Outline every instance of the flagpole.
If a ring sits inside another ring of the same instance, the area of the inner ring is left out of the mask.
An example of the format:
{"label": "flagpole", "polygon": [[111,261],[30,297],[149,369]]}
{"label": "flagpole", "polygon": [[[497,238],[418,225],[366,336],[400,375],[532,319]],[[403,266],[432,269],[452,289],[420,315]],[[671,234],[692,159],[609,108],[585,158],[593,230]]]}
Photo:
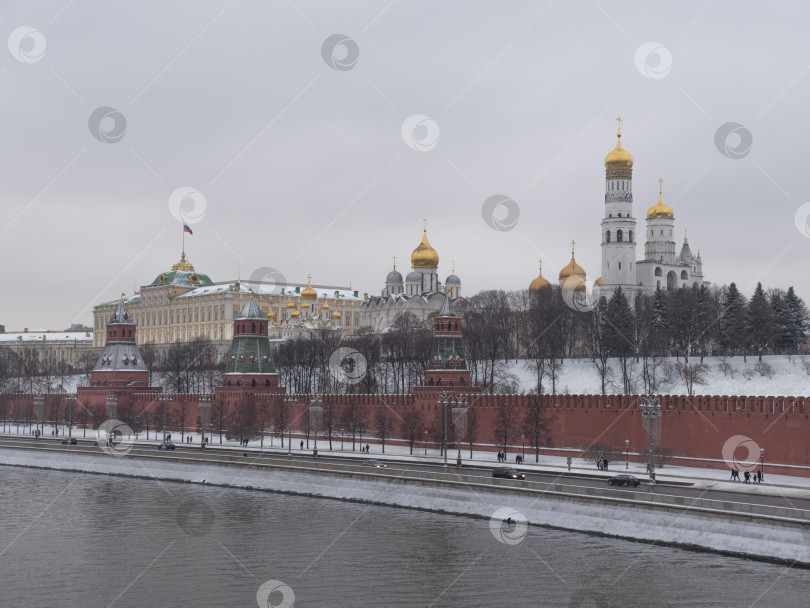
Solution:
{"label": "flagpole", "polygon": [[185,224],[183,224],[182,233],[182,254],[184,257],[184,242],[185,228]]}

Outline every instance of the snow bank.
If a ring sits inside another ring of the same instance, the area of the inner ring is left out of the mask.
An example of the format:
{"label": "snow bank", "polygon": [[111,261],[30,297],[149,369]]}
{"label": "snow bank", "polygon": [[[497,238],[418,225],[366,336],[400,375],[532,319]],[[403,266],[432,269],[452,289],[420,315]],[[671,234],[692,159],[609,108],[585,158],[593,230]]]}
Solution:
{"label": "snow bank", "polygon": [[[746,363],[741,356],[723,358],[706,356],[703,361],[707,368],[705,385],[694,385],[694,393],[701,395],[800,396],[810,396],[810,356],[789,356],[776,355],[762,357],[767,366],[757,370],[758,358],[749,356]],[[588,359],[566,359],[560,370],[557,385],[557,393],[582,394],[601,394],[600,378],[592,362]],[[536,372],[532,370],[527,360],[510,361],[505,370],[517,381],[519,392],[536,392]],[[657,394],[674,395],[687,394],[685,383],[673,372],[671,381],[660,386]],[[608,394],[619,394],[621,387],[621,379],[616,361],[611,360],[610,364],[613,370],[613,385],[607,388]],[[551,392],[551,383],[544,378],[544,392]],[[677,360],[672,357],[664,360],[674,367]],[[688,363],[699,363],[701,359],[692,357]],[[638,392],[643,393],[643,384],[638,381]],[[640,363],[636,369],[640,377]]]}
{"label": "snow bank", "polygon": [[113,457],[102,455],[32,453],[24,450],[4,449],[0,451],[0,464],[148,478],[234,487],[355,501],[478,517],[490,519],[490,526],[496,539],[514,544],[523,538],[498,533],[505,508],[519,521],[524,517],[528,524],[607,535],[627,539],[705,549],[742,556],[801,563],[810,566],[810,530],[761,522],[743,524],[704,514],[666,512],[649,508],[526,496],[500,495],[496,492],[478,492],[473,488],[450,489],[431,486],[428,482],[416,485],[376,479],[337,479],[328,475],[284,470],[250,470],[244,467],[230,467],[184,463],[176,461]]}

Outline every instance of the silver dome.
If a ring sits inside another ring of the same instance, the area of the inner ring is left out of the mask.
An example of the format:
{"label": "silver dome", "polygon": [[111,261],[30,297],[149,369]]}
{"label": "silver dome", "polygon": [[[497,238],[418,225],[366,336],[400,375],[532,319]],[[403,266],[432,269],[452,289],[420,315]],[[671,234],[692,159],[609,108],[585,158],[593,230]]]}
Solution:
{"label": "silver dome", "polygon": [[403,283],[403,278],[400,272],[395,270],[391,270],[393,271],[389,272],[386,278],[386,283],[390,284],[391,283]]}
{"label": "silver dome", "polygon": [[406,282],[421,282],[422,278],[420,274],[414,271],[411,271],[406,277]]}
{"label": "silver dome", "polygon": [[460,279],[457,275],[453,274],[450,274],[446,279],[445,284],[448,285],[460,285],[461,283]]}

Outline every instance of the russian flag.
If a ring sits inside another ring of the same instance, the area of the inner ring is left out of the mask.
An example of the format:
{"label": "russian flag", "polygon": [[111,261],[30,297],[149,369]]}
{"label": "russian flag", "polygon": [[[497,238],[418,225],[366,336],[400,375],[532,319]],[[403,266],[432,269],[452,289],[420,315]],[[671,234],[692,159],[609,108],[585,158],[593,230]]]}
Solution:
{"label": "russian flag", "polygon": [[188,233],[192,235],[193,235],[193,233],[191,229],[188,225],[184,223],[183,228],[184,226],[184,233]]}

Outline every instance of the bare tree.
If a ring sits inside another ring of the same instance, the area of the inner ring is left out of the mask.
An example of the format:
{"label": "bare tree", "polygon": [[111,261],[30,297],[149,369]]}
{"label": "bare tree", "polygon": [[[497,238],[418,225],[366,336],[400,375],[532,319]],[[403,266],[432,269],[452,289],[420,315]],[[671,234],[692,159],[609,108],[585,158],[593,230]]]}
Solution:
{"label": "bare tree", "polygon": [[550,439],[550,426],[553,419],[549,416],[545,415],[539,403],[535,402],[528,407],[525,412],[523,422],[523,430],[525,434],[530,440],[530,445],[534,447],[536,455],[536,462],[539,462],[539,454],[541,446],[548,443]]}
{"label": "bare tree", "polygon": [[389,416],[388,407],[383,405],[377,407],[374,416],[374,431],[376,436],[380,441],[383,454],[385,450],[385,442],[390,436],[393,428],[393,424]]}
{"label": "bare tree", "polygon": [[401,424],[401,431],[404,437],[408,440],[410,449],[410,454],[413,454],[414,446],[422,430],[424,423],[420,412],[413,407],[409,407],[402,417]]}

